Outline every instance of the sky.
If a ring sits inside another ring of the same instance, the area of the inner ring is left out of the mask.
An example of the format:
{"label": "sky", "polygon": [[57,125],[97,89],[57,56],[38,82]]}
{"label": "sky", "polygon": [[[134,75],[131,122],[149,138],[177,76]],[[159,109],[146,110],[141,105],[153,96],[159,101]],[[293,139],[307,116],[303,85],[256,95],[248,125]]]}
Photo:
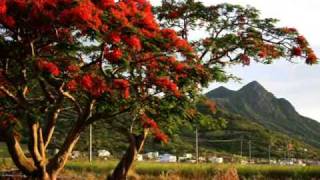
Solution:
{"label": "sky", "polygon": [[[224,86],[233,90],[237,90],[246,84],[254,80],[258,81],[261,84],[269,91],[279,98],[284,98],[290,101],[296,109],[301,115],[309,117],[320,122],[320,64],[312,66],[307,65],[302,62],[297,64],[288,63],[282,60],[278,60],[270,65],[265,65],[254,63],[249,66],[243,67],[242,65],[227,67],[226,71],[242,79],[240,83],[232,81],[221,84],[214,83],[210,84],[209,88],[205,89],[205,92],[220,86]],[[262,17],[275,18],[281,21],[277,24],[280,26],[294,27],[298,29],[299,32],[305,36],[316,53],[320,58],[320,20],[318,19],[320,16],[320,0],[234,0],[201,0],[204,4],[209,5],[220,3],[229,3],[243,5],[250,5],[260,10]],[[153,5],[159,4],[160,0],[150,0]]]}

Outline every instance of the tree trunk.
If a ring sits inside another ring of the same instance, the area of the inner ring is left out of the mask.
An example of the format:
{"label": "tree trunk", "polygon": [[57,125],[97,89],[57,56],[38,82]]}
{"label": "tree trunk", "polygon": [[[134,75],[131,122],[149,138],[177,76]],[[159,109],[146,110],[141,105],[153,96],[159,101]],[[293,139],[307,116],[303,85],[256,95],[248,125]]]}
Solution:
{"label": "tree trunk", "polygon": [[130,169],[137,155],[141,150],[142,149],[146,138],[148,133],[146,129],[143,133],[144,134],[138,135],[130,134],[129,137],[130,144],[126,152],[114,170],[112,174],[108,178],[108,180],[125,180]]}
{"label": "tree trunk", "polygon": [[19,138],[14,132],[5,132],[5,138],[9,153],[10,153],[12,159],[15,164],[23,173],[27,175],[34,175],[37,169],[32,159],[27,158],[24,153],[20,145]]}

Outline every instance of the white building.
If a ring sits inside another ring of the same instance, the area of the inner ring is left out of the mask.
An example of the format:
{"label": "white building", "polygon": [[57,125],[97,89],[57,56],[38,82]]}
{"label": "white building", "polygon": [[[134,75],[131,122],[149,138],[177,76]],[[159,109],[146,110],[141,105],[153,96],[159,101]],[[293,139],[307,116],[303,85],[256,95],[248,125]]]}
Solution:
{"label": "white building", "polygon": [[159,158],[159,152],[149,152],[147,153],[146,153],[142,156],[146,159],[151,160],[155,160]]}
{"label": "white building", "polygon": [[98,150],[97,153],[98,157],[103,158],[107,158],[111,156],[111,153],[109,151],[105,150]]}
{"label": "white building", "polygon": [[223,158],[221,157],[210,157],[209,160],[211,163],[220,163],[218,164],[223,163]]}
{"label": "white building", "polygon": [[177,162],[177,157],[170,154],[162,154],[164,155],[160,155],[160,162]]}
{"label": "white building", "polygon": [[142,154],[138,154],[136,158],[137,161],[143,161],[144,159],[143,160],[143,155]]}

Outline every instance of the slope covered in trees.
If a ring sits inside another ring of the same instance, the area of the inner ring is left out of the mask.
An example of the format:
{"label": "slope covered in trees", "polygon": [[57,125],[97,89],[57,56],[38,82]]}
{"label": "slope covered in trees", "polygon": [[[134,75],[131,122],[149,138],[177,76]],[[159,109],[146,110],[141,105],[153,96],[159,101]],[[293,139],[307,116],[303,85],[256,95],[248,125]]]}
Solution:
{"label": "slope covered in trees", "polygon": [[320,138],[320,123],[309,118],[303,116],[298,113],[290,102],[283,98],[278,99],[271,93],[266,90],[262,85],[255,81],[253,81],[237,91],[232,91],[222,87],[216,89],[206,94],[210,99],[215,100],[220,108],[234,114],[238,114],[259,124],[271,130],[283,133],[291,137],[294,137],[319,148],[320,144],[319,140]]}

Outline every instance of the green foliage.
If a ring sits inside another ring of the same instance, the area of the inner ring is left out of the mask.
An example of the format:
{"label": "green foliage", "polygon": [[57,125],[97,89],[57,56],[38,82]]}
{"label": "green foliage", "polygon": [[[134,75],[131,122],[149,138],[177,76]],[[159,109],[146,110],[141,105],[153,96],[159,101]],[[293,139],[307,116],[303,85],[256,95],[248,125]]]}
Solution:
{"label": "green foliage", "polygon": [[229,112],[232,114],[238,114],[247,119],[259,124],[272,131],[275,131],[305,142],[311,145],[319,148],[320,146],[318,139],[320,138],[319,132],[320,130],[320,124],[314,120],[304,117],[297,113],[293,106],[286,99],[278,99],[256,82],[252,82],[238,91],[232,91],[221,88],[211,91],[207,95],[210,99],[214,99],[217,103],[219,108]]}

